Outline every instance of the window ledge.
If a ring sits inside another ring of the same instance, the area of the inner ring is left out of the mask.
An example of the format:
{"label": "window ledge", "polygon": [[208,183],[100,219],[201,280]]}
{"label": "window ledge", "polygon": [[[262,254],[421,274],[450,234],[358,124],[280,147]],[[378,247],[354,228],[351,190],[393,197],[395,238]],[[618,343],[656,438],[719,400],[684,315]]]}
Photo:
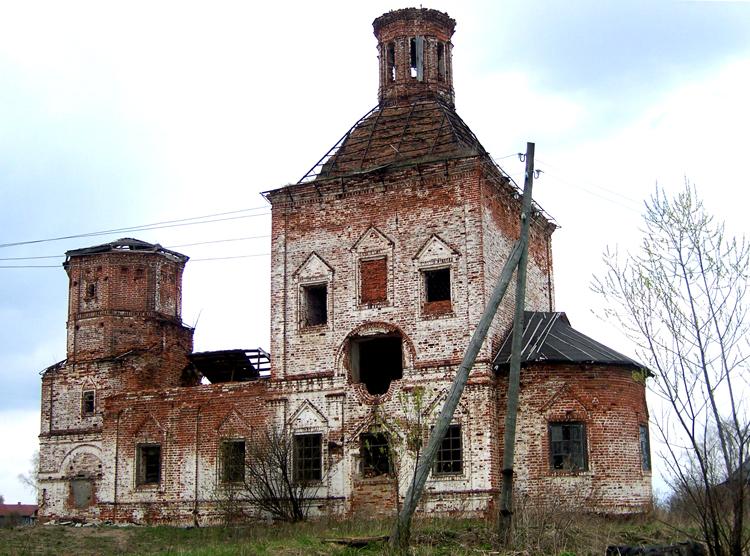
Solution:
{"label": "window ledge", "polygon": [[550,476],[563,477],[593,477],[595,473],[591,470],[582,470],[578,471],[572,470],[568,470],[550,469]]}
{"label": "window ledge", "polygon": [[386,307],[391,307],[392,303],[388,300],[383,301],[358,303],[358,309],[362,310],[373,309],[378,309]]}
{"label": "window ledge", "polygon": [[429,479],[436,481],[455,481],[464,480],[467,478],[464,472],[448,473],[436,473],[432,472]]}
{"label": "window ledge", "polygon": [[321,325],[314,325],[310,326],[304,325],[300,326],[299,333],[308,334],[323,334],[327,332],[328,328],[328,324],[323,324]]}

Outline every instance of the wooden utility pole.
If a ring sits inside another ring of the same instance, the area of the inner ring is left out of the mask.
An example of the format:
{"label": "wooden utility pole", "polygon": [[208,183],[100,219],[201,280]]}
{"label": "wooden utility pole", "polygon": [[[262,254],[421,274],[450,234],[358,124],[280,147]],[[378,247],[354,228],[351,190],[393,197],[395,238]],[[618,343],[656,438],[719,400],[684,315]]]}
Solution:
{"label": "wooden utility pole", "polygon": [[521,222],[520,242],[522,246],[517,272],[515,309],[512,334],[512,344],[504,436],[501,501],[498,519],[498,530],[501,538],[506,546],[510,544],[512,528],[512,504],[513,474],[517,413],[519,400],[520,380],[520,365],[524,319],[526,279],[526,271],[528,255],[528,238],[531,215],[531,203],[534,168],[534,143],[527,143],[526,165]]}
{"label": "wooden utility pole", "polygon": [[515,271],[526,250],[524,235],[524,221],[527,221],[531,206],[531,183],[528,178],[529,174],[529,151],[533,161],[534,143],[527,143],[527,178],[525,182],[521,220],[521,238],[514,244],[513,248],[470,341],[442,410],[431,432],[426,446],[420,454],[412,483],[408,490],[401,510],[389,540],[391,546],[397,549],[404,549],[408,545],[411,521],[436,455],[451,421],[479,351],[486,337],[489,328]]}

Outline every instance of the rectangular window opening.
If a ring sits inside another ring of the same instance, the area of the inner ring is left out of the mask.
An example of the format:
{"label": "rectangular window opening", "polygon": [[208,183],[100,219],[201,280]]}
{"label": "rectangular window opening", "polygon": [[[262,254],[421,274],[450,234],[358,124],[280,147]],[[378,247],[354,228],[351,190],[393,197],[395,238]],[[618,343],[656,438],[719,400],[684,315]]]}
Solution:
{"label": "rectangular window opening", "polygon": [[150,444],[148,445],[141,445],[137,447],[137,485],[142,485],[159,484],[161,476],[161,449],[160,445]]}
{"label": "rectangular window opening", "polygon": [[461,426],[458,424],[451,424],[448,428],[437,453],[435,469],[435,474],[459,474],[463,472],[462,461],[462,445]]}
{"label": "rectangular window opening", "polygon": [[438,77],[438,81],[445,81],[446,75],[445,47],[444,43],[437,43],[437,55]]}
{"label": "rectangular window opening", "polygon": [[387,434],[380,432],[370,432],[360,434],[360,444],[362,468],[362,475],[365,477],[373,477],[391,474],[391,468],[389,439]]}
{"label": "rectangular window opening", "polygon": [[89,416],[94,414],[95,410],[95,391],[91,390],[87,391],[82,391],[82,399],[81,403],[82,413],[85,416]]}
{"label": "rectangular window opening", "polygon": [[386,48],[387,52],[386,56],[387,64],[387,70],[389,78],[391,82],[395,82],[396,78],[395,48],[394,42],[389,42]]}
{"label": "rectangular window opening", "polygon": [[293,463],[295,480],[301,482],[318,481],[322,480],[322,434],[300,434],[294,436],[294,454]]}
{"label": "rectangular window opening", "polygon": [[582,423],[551,423],[549,427],[551,462],[551,467],[555,470],[580,471],[588,469],[586,456],[585,425]]}
{"label": "rectangular window opening", "polygon": [[450,301],[451,295],[450,268],[443,268],[434,270],[424,271],[425,294],[427,302]]}
{"label": "rectangular window opening", "polygon": [[314,285],[303,287],[304,319],[304,325],[310,327],[315,326],[319,326],[327,324],[327,284]]}
{"label": "rectangular window opening", "polygon": [[350,339],[350,365],[353,383],[364,383],[368,392],[373,395],[381,395],[387,392],[393,380],[402,379],[403,369],[402,340],[400,336],[390,335],[375,335]]}
{"label": "rectangular window opening", "polygon": [[423,54],[424,38],[420,36],[410,38],[410,74],[412,78],[416,78],[419,82],[423,80]]}
{"label": "rectangular window opening", "polygon": [[360,261],[360,304],[371,304],[387,302],[387,289],[388,275],[387,258],[383,257],[378,259]]}
{"label": "rectangular window opening", "polygon": [[641,456],[642,471],[651,471],[650,441],[648,425],[639,425],[639,436]]}
{"label": "rectangular window opening", "polygon": [[245,462],[246,446],[244,440],[222,441],[221,448],[221,479],[223,483],[242,482],[245,480]]}

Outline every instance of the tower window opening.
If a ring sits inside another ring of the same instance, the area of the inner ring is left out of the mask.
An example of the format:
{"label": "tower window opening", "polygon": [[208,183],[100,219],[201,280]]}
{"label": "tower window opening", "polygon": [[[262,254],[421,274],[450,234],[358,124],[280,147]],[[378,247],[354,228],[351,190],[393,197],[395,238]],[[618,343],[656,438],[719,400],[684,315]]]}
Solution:
{"label": "tower window opening", "polygon": [[82,416],[89,416],[94,414],[95,410],[95,391],[91,390],[82,392],[81,405]]}
{"label": "tower window opening", "polygon": [[395,82],[396,78],[395,48],[393,41],[387,44],[386,50],[386,54],[387,72],[388,78],[391,82]]}
{"label": "tower window opening", "polygon": [[303,307],[304,315],[303,324],[307,327],[318,326],[327,324],[327,284],[320,284],[303,287]]}
{"label": "tower window opening", "polygon": [[437,57],[438,81],[445,81],[446,73],[445,47],[444,43],[437,43]]}
{"label": "tower window opening", "polygon": [[424,272],[425,292],[425,301],[429,302],[444,301],[450,301],[451,297],[450,268],[443,268]]}
{"label": "tower window opening", "polygon": [[423,81],[423,54],[424,38],[418,36],[410,39],[410,76],[417,79],[419,81]]}
{"label": "tower window opening", "polygon": [[400,336],[383,335],[355,338],[350,341],[350,363],[353,383],[363,383],[370,394],[375,395],[381,395],[387,392],[392,381],[402,379],[403,372],[402,340]]}
{"label": "tower window opening", "polygon": [[86,287],[86,298],[90,299],[95,297],[96,295],[96,283],[88,283]]}

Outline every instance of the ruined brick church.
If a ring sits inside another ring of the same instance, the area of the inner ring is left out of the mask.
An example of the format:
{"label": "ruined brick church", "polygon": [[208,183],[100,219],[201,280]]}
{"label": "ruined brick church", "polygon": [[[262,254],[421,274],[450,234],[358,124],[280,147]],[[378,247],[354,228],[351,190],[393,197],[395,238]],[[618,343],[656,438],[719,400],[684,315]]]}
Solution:
{"label": "ruined brick church", "polygon": [[[404,399],[421,391],[420,413],[426,435],[442,405],[466,346],[519,232],[520,196],[516,186],[491,158],[455,110],[451,43],[455,22],[446,13],[412,7],[387,13],[373,21],[379,56],[379,105],[357,122],[300,182],[264,193],[272,208],[270,353],[257,348],[192,353],[193,330],[181,321],[181,282],[188,256],[132,238],[68,252],[64,266],[69,278],[67,358],[42,372],[39,486],[39,517],[95,519],[143,523],[209,523],[217,520],[220,486],[243,478],[253,441],[264,430],[286,428],[293,437],[293,474],[317,486],[312,513],[344,516],[390,512],[407,489],[410,461],[403,429]],[[550,218],[536,205],[531,225],[516,456],[516,495],[529,503],[568,504],[600,513],[636,513],[648,509],[652,496],[647,414],[643,366],[575,330],[554,304]],[[420,512],[482,515],[493,511],[500,484],[510,330],[514,303],[511,287],[494,321],[442,445],[420,504]],[[374,446],[384,445],[405,455],[397,470]],[[227,456],[239,457],[245,465],[226,465]]]}

